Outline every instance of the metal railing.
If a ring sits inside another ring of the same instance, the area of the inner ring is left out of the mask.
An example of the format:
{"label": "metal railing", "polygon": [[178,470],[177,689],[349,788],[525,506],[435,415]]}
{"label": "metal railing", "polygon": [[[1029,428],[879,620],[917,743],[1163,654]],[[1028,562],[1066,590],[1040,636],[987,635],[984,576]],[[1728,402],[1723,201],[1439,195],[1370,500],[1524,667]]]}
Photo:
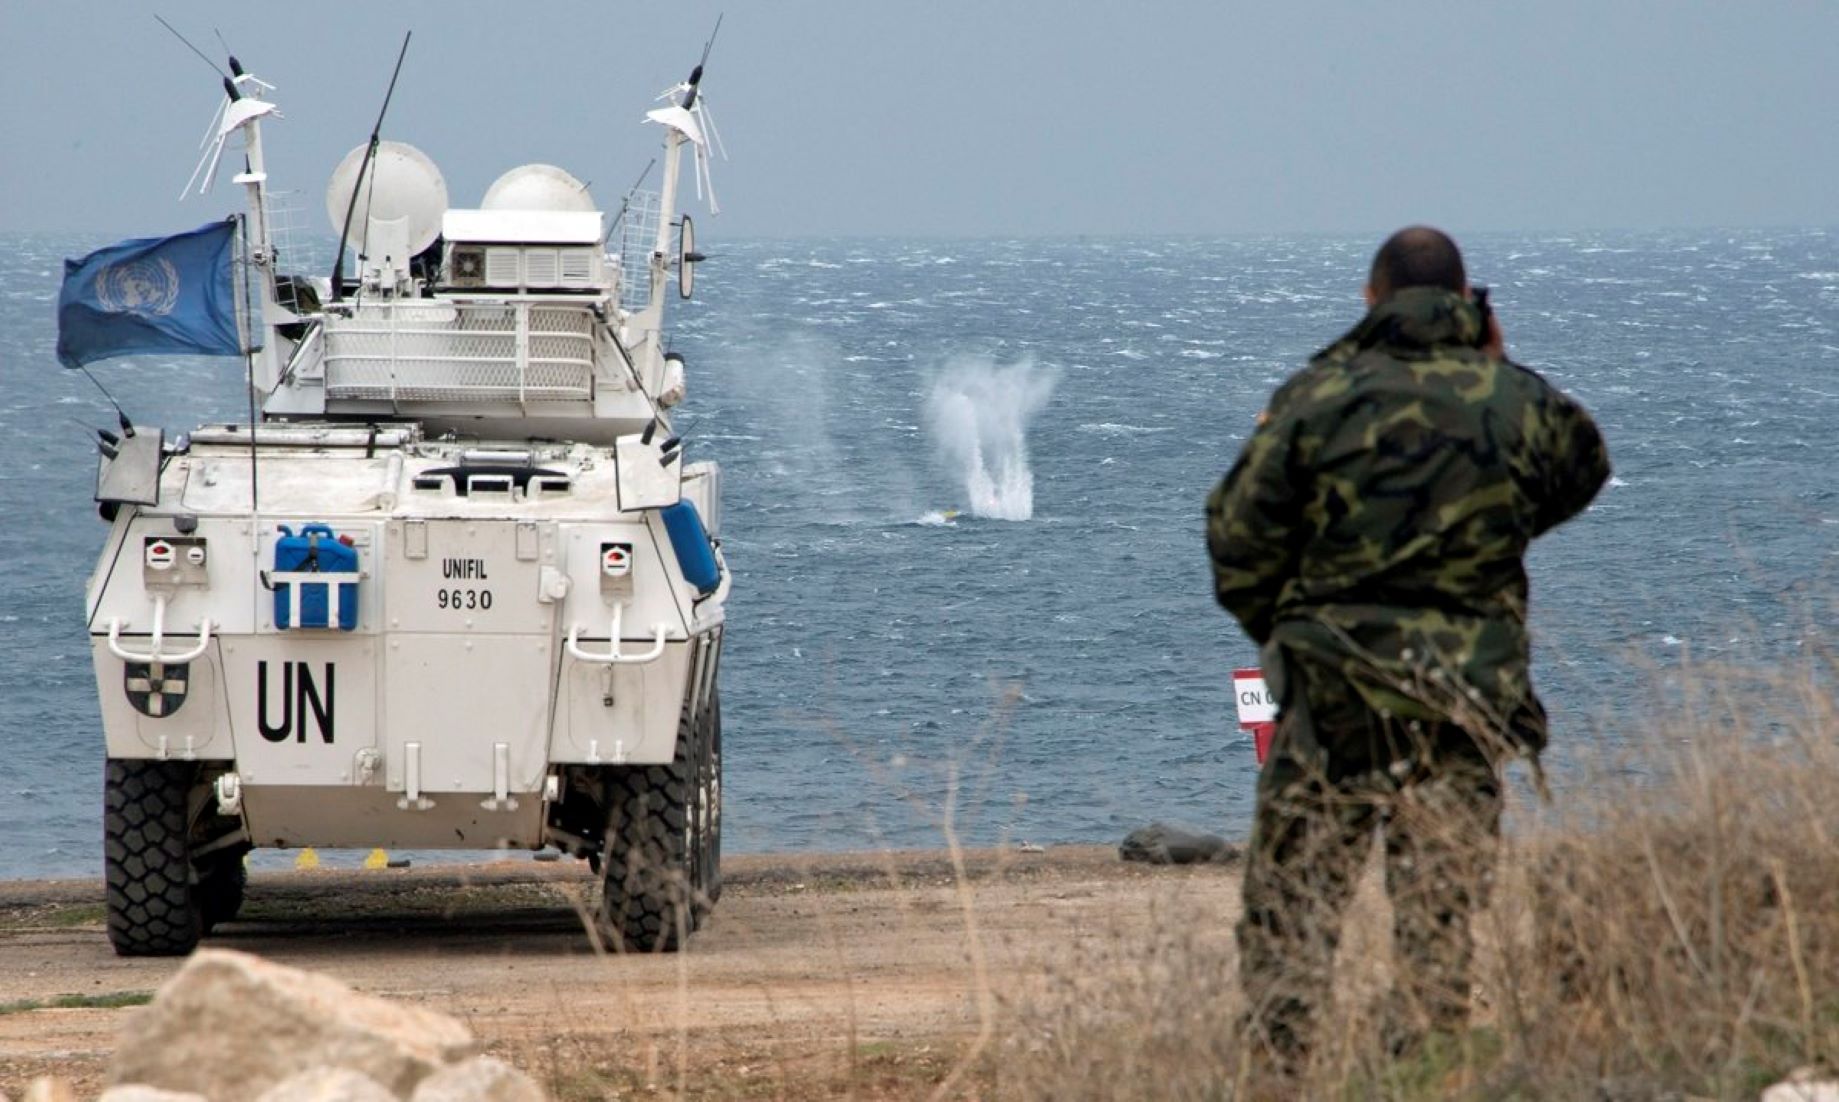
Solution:
{"label": "metal railing", "polygon": [[628,197],[617,226],[619,241],[618,255],[620,276],[620,307],[630,314],[645,309],[650,300],[651,256],[654,247],[661,210],[659,195],[655,192],[635,190]]}
{"label": "metal railing", "polygon": [[325,375],[327,399],[403,402],[486,402],[575,401],[591,399],[596,321],[588,305],[537,302],[463,303],[420,300],[399,300],[361,305],[350,318],[329,314],[325,320]]}

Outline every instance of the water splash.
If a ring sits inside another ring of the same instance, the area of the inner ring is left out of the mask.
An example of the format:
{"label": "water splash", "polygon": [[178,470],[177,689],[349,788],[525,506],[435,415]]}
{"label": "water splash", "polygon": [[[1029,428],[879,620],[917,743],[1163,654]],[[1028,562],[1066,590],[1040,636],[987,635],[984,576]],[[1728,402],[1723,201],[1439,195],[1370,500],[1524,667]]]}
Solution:
{"label": "water splash", "polygon": [[985,357],[959,357],[948,364],[934,381],[927,403],[927,424],[942,459],[961,481],[967,510],[974,516],[1007,520],[1027,520],[1033,516],[1033,476],[1027,449],[1026,430],[1029,422],[1046,404],[1058,379],[1056,372],[1038,367],[1030,357],[1004,367]]}

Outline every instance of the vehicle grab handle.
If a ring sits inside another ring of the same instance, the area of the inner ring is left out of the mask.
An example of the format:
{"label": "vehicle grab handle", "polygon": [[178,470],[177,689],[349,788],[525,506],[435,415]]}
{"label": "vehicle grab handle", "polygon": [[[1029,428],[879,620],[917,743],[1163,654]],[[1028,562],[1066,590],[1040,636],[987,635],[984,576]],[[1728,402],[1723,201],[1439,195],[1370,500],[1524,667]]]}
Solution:
{"label": "vehicle grab handle", "polygon": [[642,653],[628,655],[621,652],[621,631],[624,607],[623,603],[615,605],[609,637],[609,651],[602,653],[589,652],[579,645],[580,624],[571,624],[565,645],[567,653],[578,661],[610,665],[633,665],[649,663],[661,657],[669,637],[669,625],[660,621],[654,627],[654,638],[650,649]]}
{"label": "vehicle grab handle", "polygon": [[111,654],[125,662],[154,664],[159,663],[180,664],[190,662],[202,656],[209,646],[214,624],[207,618],[201,622],[196,644],[183,652],[171,653],[163,652],[166,599],[165,595],[156,595],[154,602],[154,616],[149,650],[144,653],[131,651],[121,645],[120,636],[122,625],[119,617],[110,617],[107,644]]}

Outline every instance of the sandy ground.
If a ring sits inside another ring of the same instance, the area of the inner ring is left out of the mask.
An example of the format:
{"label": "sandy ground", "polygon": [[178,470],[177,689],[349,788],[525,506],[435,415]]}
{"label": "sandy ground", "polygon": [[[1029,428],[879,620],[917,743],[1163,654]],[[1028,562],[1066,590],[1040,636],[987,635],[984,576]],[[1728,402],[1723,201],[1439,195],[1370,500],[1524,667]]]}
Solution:
{"label": "sandy ground", "polygon": [[[944,852],[729,858],[725,893],[711,921],[682,955],[596,956],[580,918],[592,884],[583,865],[511,860],[481,866],[254,874],[244,914],[205,942],[333,975],[366,992],[426,1005],[465,1019],[490,1051],[513,1060],[564,1099],[673,1096],[760,1097],[925,1097],[975,1048],[981,1027],[1087,944],[1132,939],[1176,911],[1211,919],[1225,937],[1237,913],[1237,865],[1157,868],[1122,863],[1110,847],[1053,847],[1044,852],[982,851],[966,854],[962,879]],[[144,996],[171,975],[179,961],[114,957],[103,931],[98,883],[0,882],[0,1088],[14,1093],[35,1074],[62,1074],[93,1097],[104,1081],[114,1033],[132,1009],[94,1006],[107,996]]]}

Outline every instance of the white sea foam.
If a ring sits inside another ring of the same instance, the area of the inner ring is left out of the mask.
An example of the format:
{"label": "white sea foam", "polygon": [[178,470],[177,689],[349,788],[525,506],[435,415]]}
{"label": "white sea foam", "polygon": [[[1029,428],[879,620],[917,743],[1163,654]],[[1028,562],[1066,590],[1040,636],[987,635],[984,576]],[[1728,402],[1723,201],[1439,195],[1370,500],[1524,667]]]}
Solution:
{"label": "white sea foam", "polygon": [[1124,437],[1169,431],[1167,427],[1152,427],[1112,422],[1098,422],[1094,423],[1084,423],[1079,426],[1080,431],[1107,437]]}
{"label": "white sea foam", "polygon": [[1005,366],[983,356],[955,358],[935,379],[927,402],[926,420],[941,457],[963,486],[965,506],[972,515],[1005,520],[1026,520],[1033,516],[1033,477],[1026,441],[1027,424],[1045,406],[1057,381],[1057,373],[1037,366],[1031,357]]}

